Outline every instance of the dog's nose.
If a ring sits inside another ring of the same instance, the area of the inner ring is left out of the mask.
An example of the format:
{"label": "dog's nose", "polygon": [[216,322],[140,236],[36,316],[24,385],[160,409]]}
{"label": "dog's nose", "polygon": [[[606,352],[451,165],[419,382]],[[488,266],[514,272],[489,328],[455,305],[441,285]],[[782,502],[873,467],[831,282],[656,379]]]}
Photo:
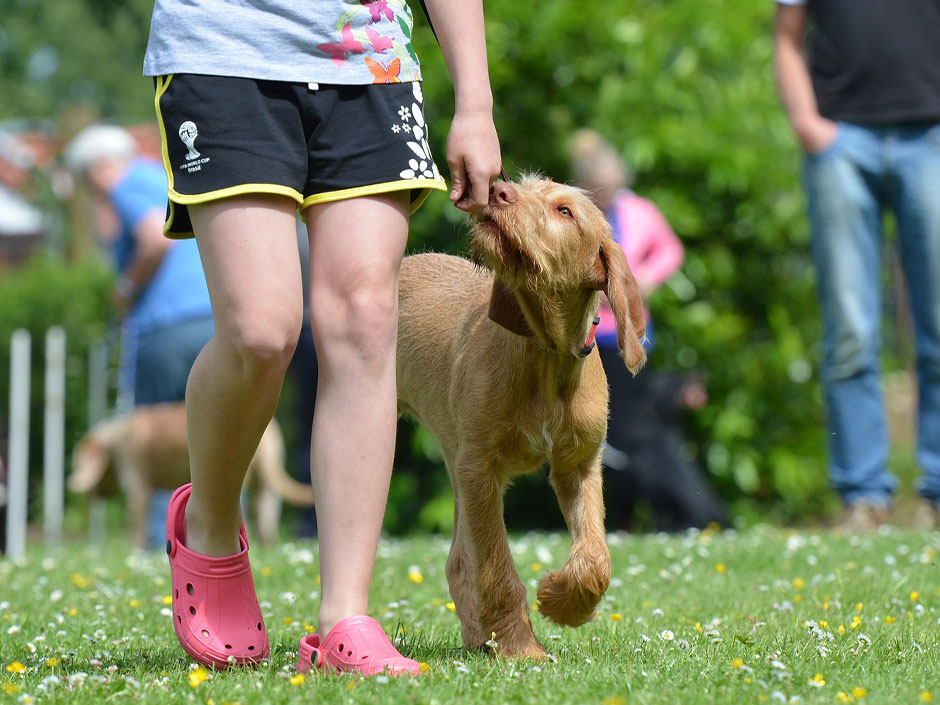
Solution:
{"label": "dog's nose", "polygon": [[498,181],[491,184],[489,195],[489,205],[493,207],[505,206],[514,203],[517,199],[517,192],[511,184],[503,181]]}

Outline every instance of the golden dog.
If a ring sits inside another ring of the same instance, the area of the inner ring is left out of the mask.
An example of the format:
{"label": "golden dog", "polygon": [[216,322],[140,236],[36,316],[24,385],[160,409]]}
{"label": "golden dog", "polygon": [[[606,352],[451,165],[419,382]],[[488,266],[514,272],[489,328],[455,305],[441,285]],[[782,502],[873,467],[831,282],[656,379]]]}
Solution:
{"label": "golden dog", "polygon": [[[131,540],[136,547],[146,548],[147,528],[151,497],[154,489],[172,490],[190,480],[185,407],[183,402],[138,406],[126,414],[105,419],[94,425],[75,446],[72,456],[72,471],[67,482],[69,491],[109,496],[119,489],[126,494]],[[276,540],[282,499],[296,506],[311,506],[314,500],[312,487],[295,481],[284,469],[285,452],[283,436],[276,421],[272,420],[265,431],[250,465],[246,482],[253,485],[252,502],[261,543],[270,544]]]}
{"label": "golden dog", "polygon": [[581,190],[528,176],[518,184],[495,183],[487,206],[475,219],[470,252],[487,270],[459,257],[436,254],[414,255],[403,260],[400,283],[400,314],[397,363],[399,412],[410,414],[435,435],[441,445],[455,495],[454,535],[446,569],[466,648],[481,648],[493,635],[503,656],[541,658],[546,652],[532,631],[525,588],[514,568],[504,523],[502,496],[512,477],[550,463],[550,480],[572,536],[572,547],[564,566],[541,577],[537,593],[540,612],[559,624],[576,626],[589,621],[610,580],[610,556],[605,540],[600,454],[607,424],[608,388],[599,355],[591,349],[600,291],[606,293],[618,322],[618,343],[628,368],[635,373],[646,360],[641,342],[646,324],[642,300],[624,256],[601,212]]}

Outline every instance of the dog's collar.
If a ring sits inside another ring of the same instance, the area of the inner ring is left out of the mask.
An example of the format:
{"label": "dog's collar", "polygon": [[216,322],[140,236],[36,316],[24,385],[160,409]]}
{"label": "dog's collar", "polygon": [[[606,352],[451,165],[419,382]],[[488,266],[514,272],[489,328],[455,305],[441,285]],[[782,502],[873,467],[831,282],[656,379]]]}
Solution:
{"label": "dog's collar", "polygon": [[[494,279],[488,313],[488,318],[510,332],[523,337],[535,337],[533,332],[526,319],[517,299],[499,279]],[[578,352],[578,357],[587,357],[596,346],[596,329],[600,321],[599,317],[595,315],[587,339]],[[540,345],[546,351],[555,354],[561,354],[558,350]]]}

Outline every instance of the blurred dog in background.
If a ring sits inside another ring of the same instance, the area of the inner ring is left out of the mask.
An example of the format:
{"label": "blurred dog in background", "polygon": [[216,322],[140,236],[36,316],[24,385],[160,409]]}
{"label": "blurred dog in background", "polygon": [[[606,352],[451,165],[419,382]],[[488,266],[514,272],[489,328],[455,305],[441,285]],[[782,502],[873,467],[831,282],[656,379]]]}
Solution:
{"label": "blurred dog in background", "polygon": [[[71,492],[109,497],[122,490],[127,498],[128,522],[132,543],[139,548],[146,548],[150,503],[154,489],[172,490],[190,481],[185,405],[181,402],[134,407],[129,413],[105,419],[94,425],[75,446],[72,456],[72,469],[67,485]],[[312,486],[295,481],[285,470],[285,448],[283,436],[276,420],[272,419],[263,436],[249,468],[246,483],[250,498],[250,516],[255,522],[262,544],[272,544],[277,537],[282,501],[298,506],[311,506],[314,502]]]}

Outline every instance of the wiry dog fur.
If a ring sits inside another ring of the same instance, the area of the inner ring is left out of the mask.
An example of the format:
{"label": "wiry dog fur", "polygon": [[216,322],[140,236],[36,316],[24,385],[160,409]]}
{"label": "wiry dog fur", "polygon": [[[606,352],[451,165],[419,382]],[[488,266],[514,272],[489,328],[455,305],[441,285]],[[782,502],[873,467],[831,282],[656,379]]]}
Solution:
{"label": "wiry dog fur", "polygon": [[498,652],[511,657],[542,657],[546,652],[533,633],[524,586],[514,568],[504,523],[502,496],[512,477],[550,463],[550,479],[572,536],[571,551],[563,567],[541,577],[537,593],[540,612],[559,624],[576,626],[590,620],[610,580],[610,556],[605,541],[600,455],[607,425],[608,393],[605,374],[596,349],[584,358],[578,354],[590,336],[600,291],[606,292],[618,322],[618,341],[627,367],[634,372],[646,361],[641,341],[645,327],[644,308],[633,277],[603,215],[581,190],[530,176],[518,184],[494,183],[488,207],[476,217],[470,252],[486,269],[461,258],[434,253],[406,257],[401,269],[398,356],[399,412],[415,416],[440,442],[455,494],[454,534],[446,572],[467,648],[480,648],[495,634]]}
{"label": "wiry dog fur", "polygon": [[[93,426],[75,446],[72,456],[72,471],[68,480],[68,489],[75,493],[92,493],[108,496],[119,490],[126,494],[130,533],[133,545],[146,548],[150,502],[154,489],[172,490],[190,480],[185,407],[183,402],[137,406],[129,413],[104,419]],[[265,431],[250,465],[246,481],[252,485],[253,511],[261,541],[268,545],[276,541],[282,500],[297,506],[311,506],[314,500],[312,486],[295,481],[286,471],[284,440],[277,421],[273,420]]]}

